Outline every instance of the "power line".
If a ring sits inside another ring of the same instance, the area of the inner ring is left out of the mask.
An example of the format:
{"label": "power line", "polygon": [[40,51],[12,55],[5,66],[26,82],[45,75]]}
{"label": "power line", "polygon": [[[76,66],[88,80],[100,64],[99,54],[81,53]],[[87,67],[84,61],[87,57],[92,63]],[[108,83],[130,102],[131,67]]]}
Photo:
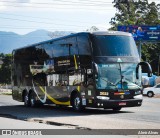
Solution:
{"label": "power line", "polygon": [[[0,14],[5,15],[11,15],[15,16],[26,17],[40,19],[44,19],[50,20],[54,20],[58,21],[56,20],[63,21],[64,21],[64,20],[55,18],[54,19],[52,18],[47,18],[43,17],[43,18],[42,17],[32,16],[25,15],[13,14],[4,13],[0,13]],[[76,22],[81,23],[89,23],[89,22],[75,21],[70,20],[70,22],[75,22],[78,23]],[[65,23],[67,20],[65,19]],[[69,20],[68,19],[68,21],[69,21]],[[93,22],[92,21],[92,23],[93,23]]]}
{"label": "power line", "polygon": [[[79,2],[76,2],[77,3],[89,3],[87,2],[92,3],[113,3],[111,2],[103,1],[99,1],[87,0],[88,1],[84,0],[79,0]],[[51,0],[54,1],[69,2],[72,2],[75,3],[75,2],[74,0],[74,2],[73,1],[59,0]]]}
{"label": "power line", "polygon": [[15,5],[0,5],[1,7],[5,6],[8,7],[6,6],[13,7],[21,7],[19,8],[25,7],[38,8],[45,8],[49,9],[54,8],[54,10],[59,10],[63,9],[64,10],[96,10],[100,11],[109,10],[113,10],[109,8],[104,9],[100,8],[95,8],[93,9],[92,7],[85,9],[87,8],[80,8],[73,6],[72,5],[72,9],[71,8],[71,7],[66,8],[68,7],[63,8],[65,7],[61,8],[63,7],[58,7],[58,9],[56,5],[51,7],[44,7],[40,6],[42,7],[32,6],[26,5],[28,6],[24,5],[19,5],[21,6]]}
{"label": "power line", "polygon": [[[12,1],[13,2],[9,1],[0,1],[3,2],[8,3],[12,3],[12,5],[5,5],[3,6],[5,6],[20,7],[17,5],[13,5],[14,4],[19,4],[17,3],[21,4],[19,3],[23,4],[24,3],[28,5],[21,5],[21,7],[24,6],[24,7],[28,7],[43,8],[53,8],[53,6],[56,6],[57,7],[58,5],[63,6],[61,5],[68,6],[72,6],[72,9],[76,9],[78,8],[74,6],[85,7],[83,6],[87,7],[85,6],[90,7],[96,7],[99,5],[97,4],[92,4],[92,6],[90,2],[90,5],[73,4],[65,3],[35,3],[31,2],[33,3],[22,2]],[[50,5],[46,7],[42,6],[39,7],[32,5],[29,4],[35,4],[35,5],[39,4],[44,5],[45,4]],[[109,5],[105,5],[103,4],[98,6],[102,7],[111,6],[109,3]],[[66,9],[66,7],[64,8],[57,8],[60,9]],[[100,10],[105,10],[101,8]],[[79,7],[78,9],[80,9]]]}
{"label": "power line", "polygon": [[28,20],[22,19],[12,18],[4,17],[0,17],[0,18],[10,20],[22,21],[27,22],[32,22],[37,23],[46,24],[59,25],[67,26],[78,27],[85,27],[85,26],[71,25],[59,24],[60,23],[57,24],[49,22],[44,22],[38,21]]}
{"label": "power line", "polygon": [[[42,30],[42,29],[38,27],[39,28],[33,27],[22,27],[8,26],[2,26],[1,24],[0,28],[5,29],[3,28],[12,29],[22,29],[26,30],[24,29],[28,30],[29,29]],[[56,27],[56,28],[51,27],[47,27],[43,30],[49,30],[56,29],[60,30],[61,29]],[[68,29],[63,29],[63,31],[68,31]]]}
{"label": "power line", "polygon": [[[1,24],[0,28],[5,28],[18,29],[35,29],[36,27],[37,26],[33,27],[21,27],[9,26],[2,26]],[[48,27],[46,29],[57,29],[55,28],[50,27],[48,28]]]}
{"label": "power line", "polygon": [[44,2],[46,3],[42,2],[44,3],[35,2],[31,2],[19,1],[20,2],[14,1],[2,1],[0,2],[13,3],[24,4],[28,4],[43,5],[56,5],[54,4],[59,5],[70,5],[73,4],[71,5],[84,4],[81,6],[101,6],[110,5],[113,3],[109,2],[98,2],[94,3],[96,2],[92,3],[94,2],[88,2],[88,0],[86,4],[86,1],[80,2],[81,1],[77,2],[69,1],[65,1],[59,0],[55,3],[56,0],[53,1],[55,2],[49,3]]}

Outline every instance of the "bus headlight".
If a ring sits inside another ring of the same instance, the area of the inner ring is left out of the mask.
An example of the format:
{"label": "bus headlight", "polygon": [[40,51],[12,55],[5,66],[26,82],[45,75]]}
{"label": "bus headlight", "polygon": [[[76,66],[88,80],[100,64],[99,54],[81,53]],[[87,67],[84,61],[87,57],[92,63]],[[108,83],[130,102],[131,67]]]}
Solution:
{"label": "bus headlight", "polygon": [[143,99],[142,93],[141,95],[138,95],[134,96],[134,99]]}
{"label": "bus headlight", "polygon": [[141,94],[141,93],[140,89],[139,91],[135,91],[135,95]]}
{"label": "bus headlight", "polygon": [[97,99],[104,100],[109,100],[110,98],[109,97],[101,96],[97,96]]}

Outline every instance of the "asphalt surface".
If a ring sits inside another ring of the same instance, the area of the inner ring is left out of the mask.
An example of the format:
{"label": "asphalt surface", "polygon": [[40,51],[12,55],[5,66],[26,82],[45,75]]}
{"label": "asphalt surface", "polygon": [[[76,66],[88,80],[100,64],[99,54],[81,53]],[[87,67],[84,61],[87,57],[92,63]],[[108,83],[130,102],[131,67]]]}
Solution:
{"label": "asphalt surface", "polygon": [[120,111],[116,112],[111,110],[97,109],[87,109],[84,111],[80,113],[76,112],[70,107],[57,107],[50,105],[46,105],[41,107],[35,108],[24,107],[22,102],[18,102],[13,100],[11,96],[7,95],[0,95],[0,117],[2,118],[6,118],[22,120],[30,122],[34,122],[55,126],[61,126],[62,128],[71,129],[84,129],[88,130],[97,129],[159,129],[160,127],[160,109],[159,111],[160,103],[160,98],[152,98],[144,97],[143,104],[141,107],[138,107],[124,108]]}

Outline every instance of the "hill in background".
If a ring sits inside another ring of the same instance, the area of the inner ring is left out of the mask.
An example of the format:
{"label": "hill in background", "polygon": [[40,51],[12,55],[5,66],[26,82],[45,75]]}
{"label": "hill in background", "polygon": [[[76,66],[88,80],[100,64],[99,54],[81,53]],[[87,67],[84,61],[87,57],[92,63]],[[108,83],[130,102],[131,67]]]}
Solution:
{"label": "hill in background", "polygon": [[44,30],[38,30],[34,31],[24,35],[20,35],[12,32],[4,32],[0,31],[0,53],[6,53],[4,54],[10,53],[13,51],[11,50],[18,48],[26,46],[32,44],[48,40],[50,39],[59,37],[71,34],[72,32],[59,31],[51,32]]}

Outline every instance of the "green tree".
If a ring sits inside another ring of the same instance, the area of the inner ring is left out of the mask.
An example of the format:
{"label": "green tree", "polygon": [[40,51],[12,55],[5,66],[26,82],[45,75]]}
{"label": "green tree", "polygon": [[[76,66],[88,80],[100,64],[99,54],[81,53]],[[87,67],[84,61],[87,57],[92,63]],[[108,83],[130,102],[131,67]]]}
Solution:
{"label": "green tree", "polygon": [[92,28],[85,30],[91,32],[98,31],[99,29],[95,26],[90,27]]}
{"label": "green tree", "polygon": [[4,53],[0,53],[0,59],[4,58],[5,54],[4,56]]}
{"label": "green tree", "polygon": [[[113,26],[109,29],[112,30],[117,30],[117,26],[120,25],[160,25],[159,10],[160,12],[160,4],[157,4],[154,2],[149,3],[148,0],[114,0],[113,3],[114,3],[114,7],[118,10],[113,18],[111,18],[110,24]],[[142,60],[147,61],[152,65],[153,71],[153,72],[157,72],[157,66],[154,66],[157,64],[158,66],[158,60],[160,53],[160,44],[158,43],[143,43],[142,48]]]}
{"label": "green tree", "polygon": [[160,4],[156,4],[155,2],[149,3],[148,4],[148,0],[117,0],[112,3],[114,3],[114,7],[118,10],[113,18],[112,17],[110,23],[112,26],[112,28],[110,29],[117,30],[117,25],[156,25],[160,24],[160,21],[158,17],[158,12],[160,9]]}
{"label": "green tree", "polygon": [[0,69],[0,83],[3,84],[10,84],[11,82],[11,56],[12,58],[11,54],[7,54],[3,56],[5,57],[2,58],[3,63]]}

